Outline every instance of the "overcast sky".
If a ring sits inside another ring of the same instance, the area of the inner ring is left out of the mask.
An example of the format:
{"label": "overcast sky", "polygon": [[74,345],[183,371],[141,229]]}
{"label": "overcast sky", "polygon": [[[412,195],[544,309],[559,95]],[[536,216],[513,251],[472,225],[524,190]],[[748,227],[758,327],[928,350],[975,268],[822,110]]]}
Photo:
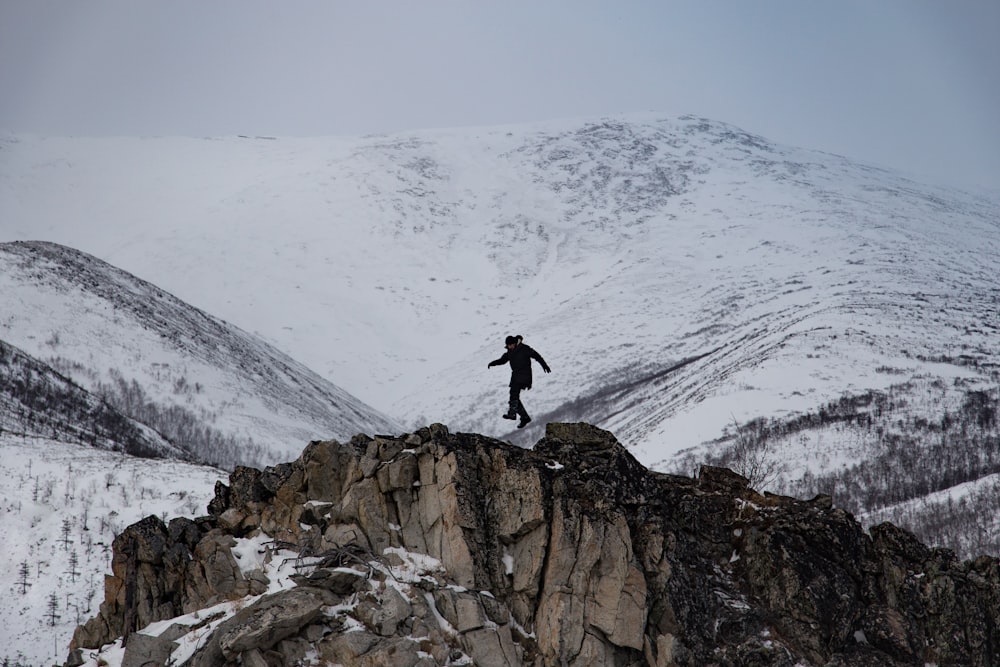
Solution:
{"label": "overcast sky", "polygon": [[644,111],[699,115],[733,124],[776,141],[834,152],[945,183],[1000,188],[1000,0],[648,0],[415,1],[183,0],[0,0],[0,130],[46,135],[353,135],[427,128],[499,124]]}

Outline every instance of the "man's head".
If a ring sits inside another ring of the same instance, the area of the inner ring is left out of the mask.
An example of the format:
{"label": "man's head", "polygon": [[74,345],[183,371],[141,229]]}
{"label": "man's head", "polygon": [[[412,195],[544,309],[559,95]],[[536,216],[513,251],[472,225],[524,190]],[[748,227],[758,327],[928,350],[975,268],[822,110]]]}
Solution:
{"label": "man's head", "polygon": [[505,345],[508,349],[512,349],[517,346],[518,340],[515,336],[511,336],[507,336],[505,340]]}

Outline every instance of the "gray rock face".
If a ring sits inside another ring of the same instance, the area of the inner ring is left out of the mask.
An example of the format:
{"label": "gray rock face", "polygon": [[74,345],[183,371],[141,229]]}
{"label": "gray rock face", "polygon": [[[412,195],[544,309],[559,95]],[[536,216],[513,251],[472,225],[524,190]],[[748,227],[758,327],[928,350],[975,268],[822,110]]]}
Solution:
{"label": "gray rock face", "polygon": [[[350,443],[312,442],[296,461],[262,471],[243,468],[218,489],[207,518],[174,520],[167,527],[151,516],[119,535],[100,613],[77,630],[71,649],[95,649],[123,635],[139,637],[147,625],[233,600],[239,609],[222,619],[206,614],[199,632],[209,633],[190,665],[292,664],[309,656],[334,664],[396,666],[463,664],[492,665],[686,665],[992,665],[1000,654],[1000,567],[993,557],[959,564],[948,551],[929,549],[903,530],[885,523],[866,534],[854,519],[821,496],[809,501],[758,494],[732,471],[705,467],[697,479],[652,473],[641,467],[610,434],[587,424],[548,424],[546,436],[529,451],[473,434],[453,434],[438,424],[398,438],[356,436]],[[261,571],[243,573],[231,551],[237,539],[264,533],[302,561],[290,587],[264,596],[271,583]],[[399,579],[392,567],[418,554],[438,565],[409,580]],[[162,652],[186,631],[176,623],[168,636],[135,644]]]}

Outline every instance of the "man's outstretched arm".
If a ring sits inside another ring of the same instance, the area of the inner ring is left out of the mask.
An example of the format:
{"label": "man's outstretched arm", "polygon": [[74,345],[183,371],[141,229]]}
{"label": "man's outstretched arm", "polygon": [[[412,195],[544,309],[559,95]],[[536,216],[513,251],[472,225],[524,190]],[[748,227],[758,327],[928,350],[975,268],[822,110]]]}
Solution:
{"label": "man's outstretched arm", "polygon": [[488,368],[499,365],[502,365],[508,362],[508,354],[504,353],[499,359],[492,361],[488,363]]}
{"label": "man's outstretched arm", "polygon": [[539,353],[531,347],[530,356],[539,362],[544,372],[549,373],[552,371]]}

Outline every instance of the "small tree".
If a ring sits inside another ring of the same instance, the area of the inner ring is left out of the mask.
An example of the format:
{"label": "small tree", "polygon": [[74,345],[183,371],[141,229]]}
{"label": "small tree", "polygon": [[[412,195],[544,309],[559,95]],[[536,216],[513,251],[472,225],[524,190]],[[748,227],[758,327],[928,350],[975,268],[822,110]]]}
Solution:
{"label": "small tree", "polygon": [[62,617],[57,613],[58,611],[58,595],[54,592],[50,594],[48,601],[46,616],[50,626],[55,626],[57,620]]}
{"label": "small tree", "polygon": [[30,575],[30,569],[29,564],[24,560],[19,566],[18,576],[16,586],[21,589],[21,594],[25,595],[27,590],[32,584],[28,582],[28,578]]}
{"label": "small tree", "polygon": [[69,547],[72,542],[70,535],[72,528],[72,524],[69,518],[63,519],[60,542],[62,542],[64,549],[68,551]]}
{"label": "small tree", "polygon": [[69,559],[69,568],[67,573],[70,577],[72,582],[75,583],[76,579],[80,574],[78,567],[79,563],[77,554],[75,550],[70,552]]}
{"label": "small tree", "polygon": [[757,420],[741,426],[733,416],[733,423],[735,430],[735,438],[731,451],[732,469],[749,480],[751,488],[762,491],[777,480],[781,473],[781,464],[772,455],[771,446],[763,420]]}

